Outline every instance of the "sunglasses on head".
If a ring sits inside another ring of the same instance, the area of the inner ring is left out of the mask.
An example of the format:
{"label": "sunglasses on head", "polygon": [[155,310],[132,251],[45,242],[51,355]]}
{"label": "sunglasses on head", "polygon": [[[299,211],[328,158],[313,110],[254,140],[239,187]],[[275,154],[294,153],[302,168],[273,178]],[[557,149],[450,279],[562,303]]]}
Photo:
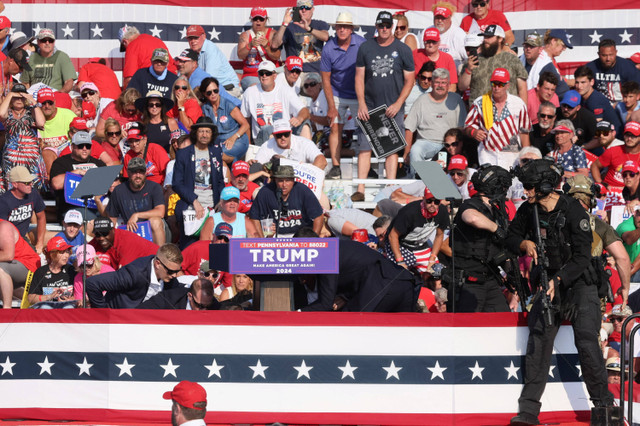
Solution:
{"label": "sunglasses on head", "polygon": [[121,135],[121,131],[116,131],[118,132],[106,132],[107,136],[110,137],[119,136]]}
{"label": "sunglasses on head", "polygon": [[258,72],[258,75],[261,77],[265,76],[269,76],[273,75],[273,72],[264,70],[262,70]]}
{"label": "sunglasses on head", "polygon": [[610,130],[596,130],[595,135],[598,136],[602,136],[600,135],[607,136],[610,134]]}
{"label": "sunglasses on head", "polygon": [[149,104],[148,102],[148,107],[151,108],[160,108],[162,107],[162,103],[160,102],[150,102]]}
{"label": "sunglasses on head", "polygon": [[555,117],[555,115],[551,114],[544,114],[540,113],[538,114],[540,118],[549,119],[551,119]]}
{"label": "sunglasses on head", "polygon": [[497,81],[492,81],[491,84],[494,87],[501,87],[499,88],[506,86],[507,83],[505,83]]}
{"label": "sunglasses on head", "polygon": [[403,31],[407,29],[407,26],[396,26],[396,29]]}
{"label": "sunglasses on head", "polygon": [[42,105],[48,105],[52,106],[54,105],[54,101],[48,101],[50,100],[42,102]]}
{"label": "sunglasses on head", "polygon": [[257,17],[252,18],[252,21],[256,21],[263,22],[265,21],[265,18],[260,16],[255,16]]}
{"label": "sunglasses on head", "polygon": [[311,83],[306,83],[303,85],[305,89],[306,89],[317,86],[318,84],[318,82],[309,82]]}
{"label": "sunglasses on head", "polygon": [[184,90],[188,90],[188,87],[186,86],[175,85],[174,88],[174,90],[180,90],[180,89]]}
{"label": "sunglasses on head", "polygon": [[419,77],[421,81],[427,81],[431,82],[432,80],[432,76],[430,76],[420,75]]}
{"label": "sunglasses on head", "polygon": [[78,149],[91,149],[91,144],[79,144],[74,146]]}
{"label": "sunglasses on head", "polygon": [[212,89],[214,90],[209,90],[205,92],[206,96],[210,96],[215,93],[216,94],[220,93],[219,92],[219,89]]}
{"label": "sunglasses on head", "polygon": [[290,130],[289,132],[284,132],[276,134],[275,137],[278,138],[289,137],[291,134]]}
{"label": "sunglasses on head", "polygon": [[92,96],[96,94],[96,91],[92,90],[89,90],[82,92],[81,97],[84,99],[88,97],[88,96]]}
{"label": "sunglasses on head", "polygon": [[392,26],[392,24],[387,23],[383,23],[381,24],[377,24],[376,27],[380,29],[390,29]]}
{"label": "sunglasses on head", "polygon": [[637,174],[637,173],[629,171],[626,171],[622,173],[623,178],[625,178],[629,177],[634,178]]}
{"label": "sunglasses on head", "polygon": [[440,204],[440,200],[433,198],[432,198],[425,200],[426,205],[427,204],[431,204],[438,205]]}
{"label": "sunglasses on head", "polygon": [[481,2],[472,2],[472,6],[475,8],[480,7],[485,7],[487,4],[488,3],[483,1]]}

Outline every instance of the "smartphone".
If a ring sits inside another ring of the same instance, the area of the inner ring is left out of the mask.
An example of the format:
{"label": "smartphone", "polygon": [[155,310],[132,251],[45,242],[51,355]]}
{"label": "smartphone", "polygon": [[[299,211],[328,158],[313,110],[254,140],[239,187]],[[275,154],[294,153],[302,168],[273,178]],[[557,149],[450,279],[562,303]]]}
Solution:
{"label": "smartphone", "polygon": [[292,21],[295,22],[301,22],[302,19],[300,13],[300,8],[296,6],[292,8]]}
{"label": "smartphone", "polygon": [[444,163],[446,168],[447,160],[447,152],[439,152],[438,155],[438,161],[440,161]]}

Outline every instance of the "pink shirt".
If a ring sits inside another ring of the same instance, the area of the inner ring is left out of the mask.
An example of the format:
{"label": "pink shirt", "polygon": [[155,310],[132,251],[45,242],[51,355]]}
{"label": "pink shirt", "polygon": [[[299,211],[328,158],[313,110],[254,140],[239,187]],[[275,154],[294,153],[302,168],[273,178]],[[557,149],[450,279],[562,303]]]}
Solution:
{"label": "pink shirt", "polygon": [[[74,299],[78,300],[82,300],[83,289],[82,284],[82,280],[83,274],[80,272],[75,275],[73,286],[74,286]],[[103,274],[109,272],[114,272],[114,269],[110,266],[102,263],[101,267],[100,274]]]}
{"label": "pink shirt", "polygon": [[[531,120],[532,124],[537,124],[538,120],[537,113],[539,109],[541,103],[537,95],[537,87],[528,91],[528,95],[527,106],[529,116]],[[559,106],[559,100],[557,94],[554,94],[550,101],[557,109]]]}

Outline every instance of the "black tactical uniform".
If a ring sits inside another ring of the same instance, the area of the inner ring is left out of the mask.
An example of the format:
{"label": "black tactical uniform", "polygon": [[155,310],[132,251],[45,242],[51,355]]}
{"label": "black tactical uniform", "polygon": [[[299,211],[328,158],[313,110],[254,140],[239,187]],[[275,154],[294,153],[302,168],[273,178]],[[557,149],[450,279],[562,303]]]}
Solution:
{"label": "black tactical uniform", "polygon": [[[542,299],[540,292],[536,297],[528,317],[529,335],[527,347],[524,386],[519,401],[519,415],[512,419],[512,424],[538,424],[537,416],[541,407],[540,399],[546,385],[555,338],[562,320],[571,320],[583,375],[590,397],[595,406],[607,406],[613,404],[613,397],[607,388],[607,375],[598,339],[601,319],[597,286],[588,284],[582,275],[589,265],[592,234],[588,215],[576,199],[560,194],[555,208],[548,212],[538,205],[539,218],[542,237],[546,245],[546,253],[549,261],[548,278],[556,282],[553,305],[556,309],[553,314],[553,324],[547,327],[543,315]],[[535,187],[536,201],[548,196],[558,184],[562,175],[562,168],[546,159],[532,161],[517,171],[517,175],[525,187]],[[519,208],[508,230],[507,245],[513,250],[518,250],[522,240],[535,240],[535,230],[533,220],[534,203],[526,202]],[[536,281],[536,269],[532,273],[532,280]]]}
{"label": "black tactical uniform", "polygon": [[[510,310],[502,290],[500,273],[494,261],[499,253],[504,251],[503,240],[506,234],[507,216],[504,204],[507,190],[511,184],[511,174],[499,166],[481,166],[471,179],[475,189],[478,193],[471,198],[464,201],[460,207],[454,220],[454,254],[457,272],[455,279],[451,280],[456,287],[455,312],[506,312]],[[475,227],[463,221],[462,214],[469,209],[477,210],[490,220],[500,225],[497,233]],[[453,298],[449,298],[448,311],[452,311]],[[482,194],[488,198],[490,206],[483,201]]]}

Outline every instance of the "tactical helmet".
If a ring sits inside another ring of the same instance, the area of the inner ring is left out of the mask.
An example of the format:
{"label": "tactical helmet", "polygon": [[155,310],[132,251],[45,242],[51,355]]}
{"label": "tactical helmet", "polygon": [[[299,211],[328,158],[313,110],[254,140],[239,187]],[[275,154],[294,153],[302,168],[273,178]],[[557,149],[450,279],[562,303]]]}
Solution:
{"label": "tactical helmet", "polygon": [[484,164],[478,168],[478,169],[471,179],[474,189],[478,192],[483,194],[491,199],[495,199],[505,195],[512,182],[512,177],[510,173],[500,166],[488,164]]}
{"label": "tactical helmet", "polygon": [[572,177],[568,178],[563,186],[563,191],[567,194],[583,202],[592,208],[596,206],[595,198],[600,196],[600,189],[589,177],[579,174]]}
{"label": "tactical helmet", "polygon": [[558,185],[563,175],[564,171],[561,165],[557,164],[550,158],[534,159],[522,166],[516,167],[515,174],[524,186],[533,186],[538,194],[547,195],[551,193]]}

